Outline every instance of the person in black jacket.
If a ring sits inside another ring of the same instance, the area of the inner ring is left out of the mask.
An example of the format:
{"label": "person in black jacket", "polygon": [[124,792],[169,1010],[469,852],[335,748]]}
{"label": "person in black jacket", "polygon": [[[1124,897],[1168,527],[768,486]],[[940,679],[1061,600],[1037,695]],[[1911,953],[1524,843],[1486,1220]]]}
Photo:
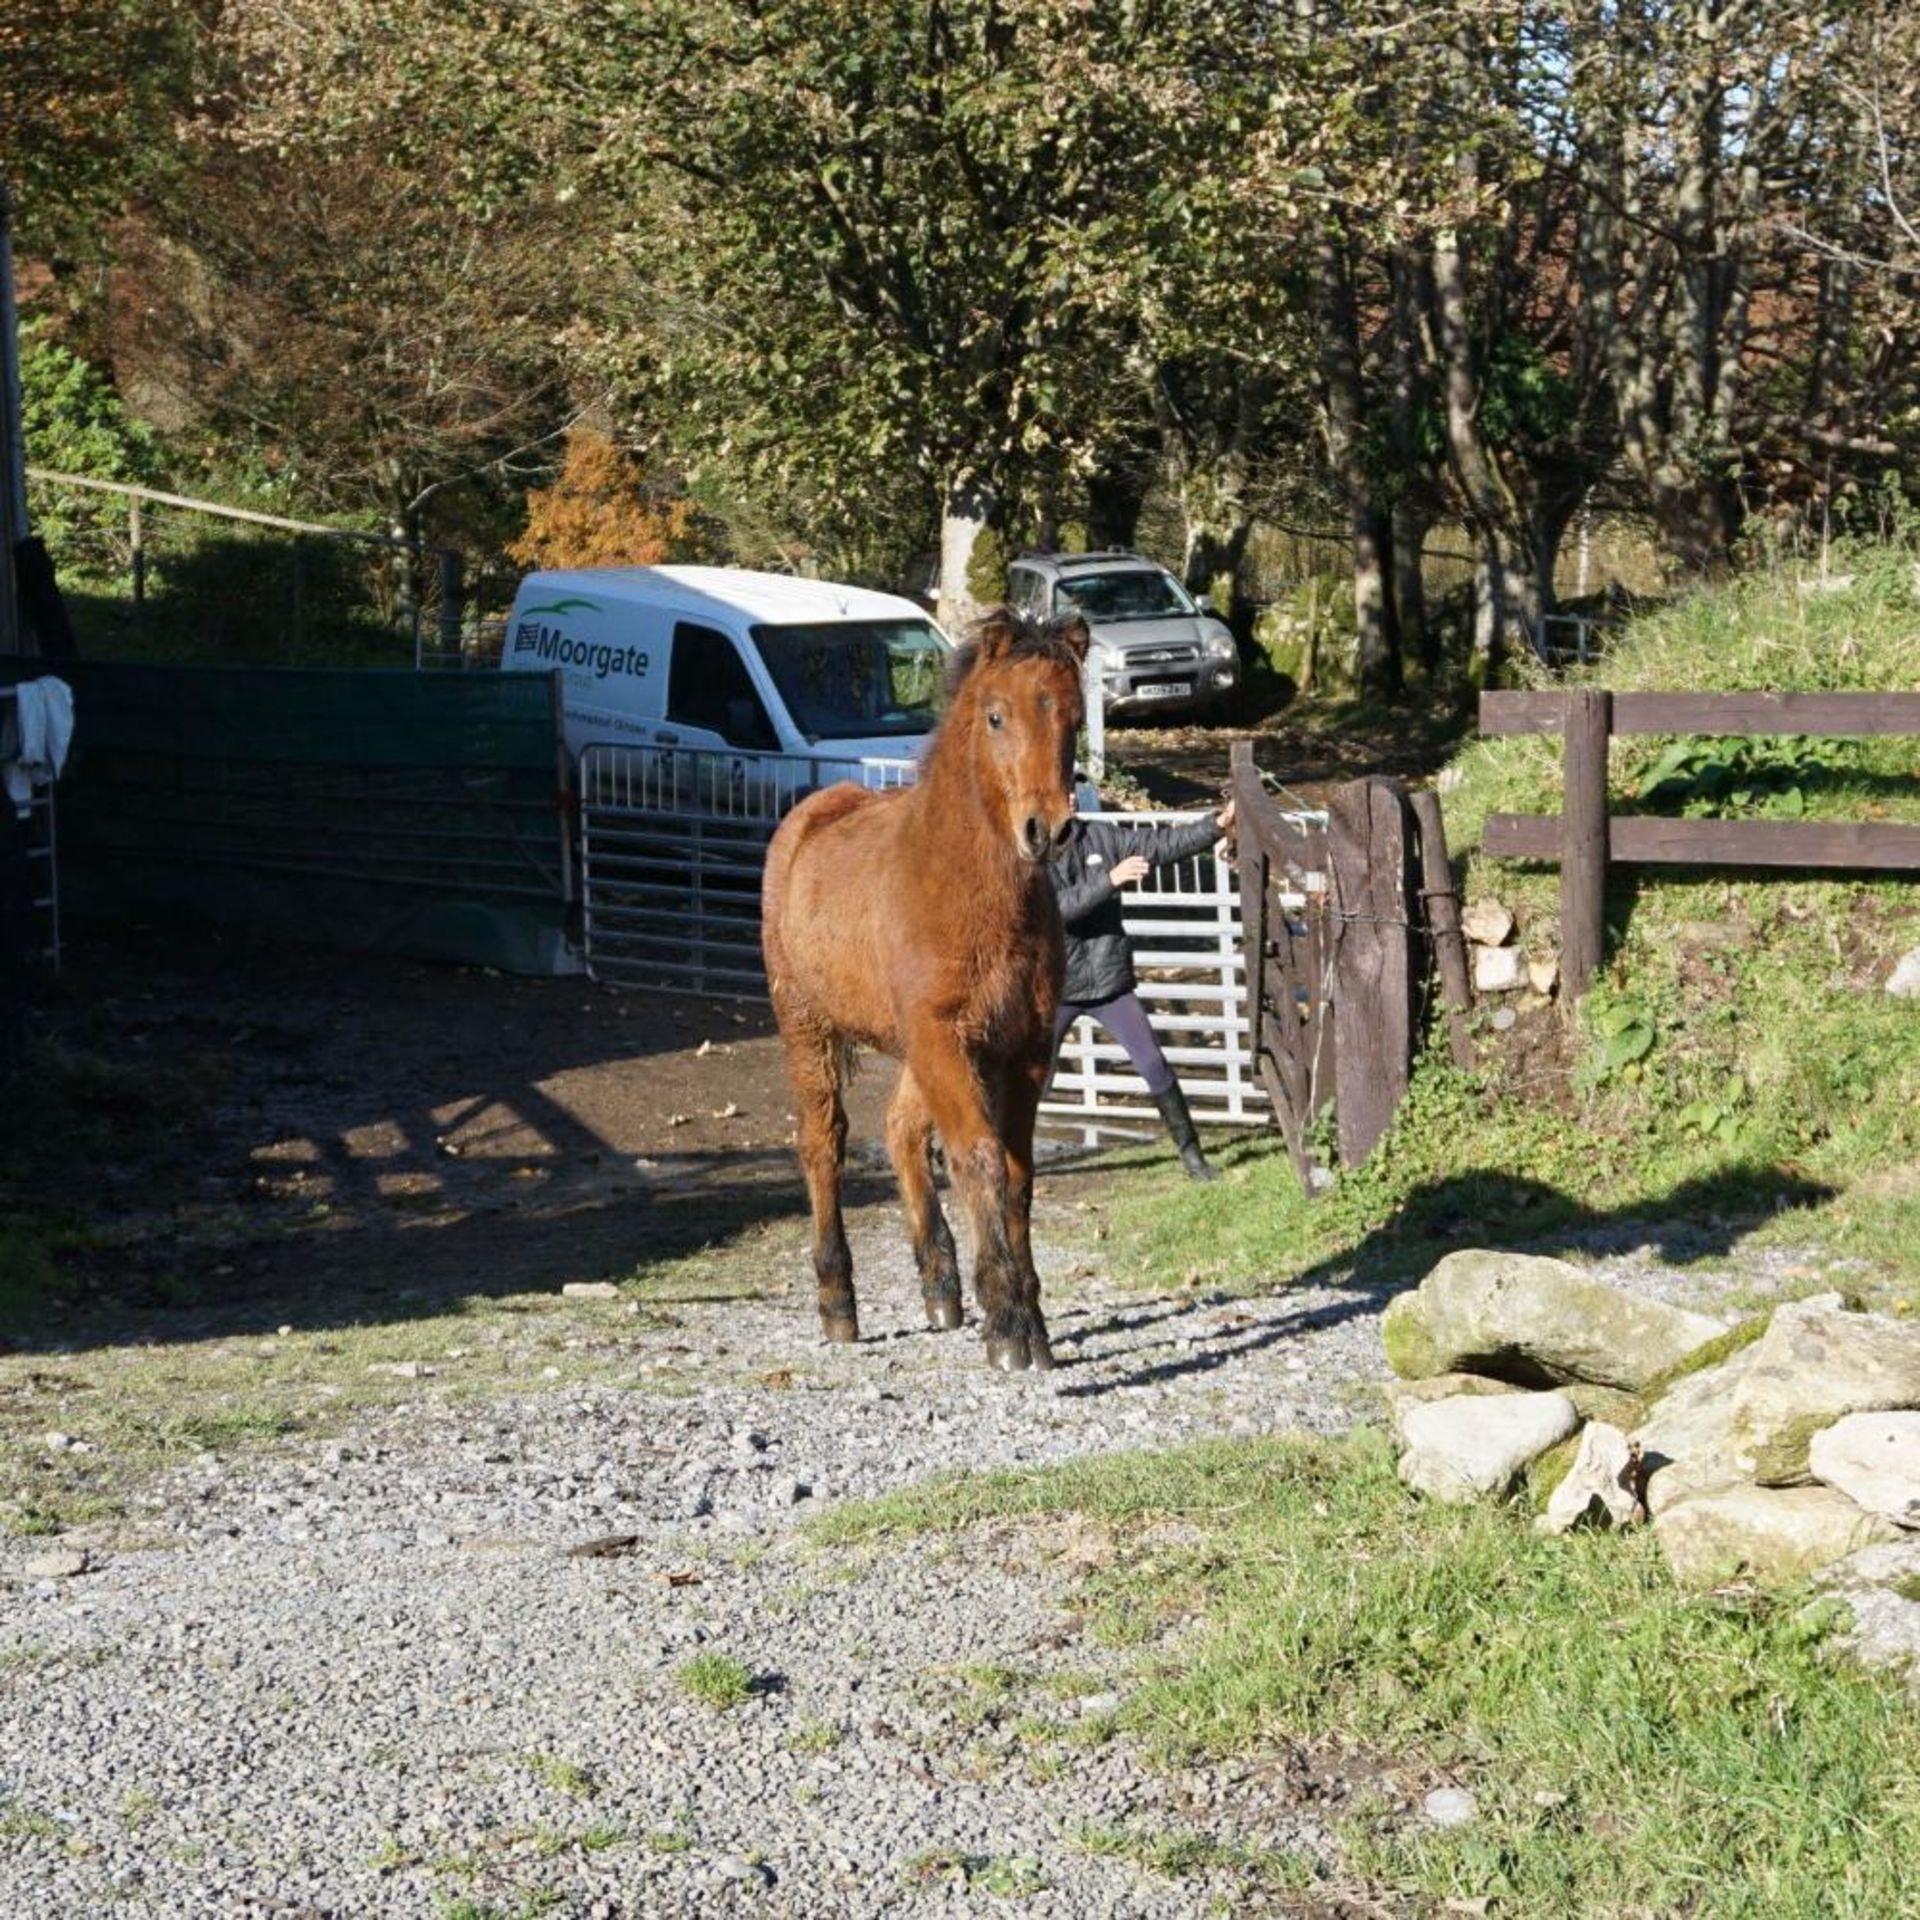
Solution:
{"label": "person in black jacket", "polygon": [[1231,801],[1215,817],[1196,822],[1158,827],[1079,818],[1049,867],[1065,930],[1066,974],[1054,1032],[1055,1051],[1074,1021],[1084,1013],[1099,1022],[1124,1048],[1163,1117],[1188,1175],[1203,1180],[1216,1177],[1200,1148],[1182,1090],[1154,1034],[1137,992],[1132,947],[1122,925],[1121,892],[1156,867],[1205,852],[1233,828],[1234,810]]}

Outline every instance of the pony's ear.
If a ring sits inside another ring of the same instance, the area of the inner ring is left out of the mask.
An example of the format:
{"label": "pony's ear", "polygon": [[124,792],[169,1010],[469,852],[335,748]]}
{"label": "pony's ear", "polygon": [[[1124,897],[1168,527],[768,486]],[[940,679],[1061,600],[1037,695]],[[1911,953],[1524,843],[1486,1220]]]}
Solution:
{"label": "pony's ear", "polygon": [[1013,650],[1018,636],[1015,616],[1005,604],[986,608],[975,621],[970,637],[983,664],[990,664],[1005,657]]}
{"label": "pony's ear", "polygon": [[1091,642],[1090,630],[1084,618],[1076,611],[1061,617],[1055,623],[1055,631],[1064,642],[1077,662],[1084,664]]}

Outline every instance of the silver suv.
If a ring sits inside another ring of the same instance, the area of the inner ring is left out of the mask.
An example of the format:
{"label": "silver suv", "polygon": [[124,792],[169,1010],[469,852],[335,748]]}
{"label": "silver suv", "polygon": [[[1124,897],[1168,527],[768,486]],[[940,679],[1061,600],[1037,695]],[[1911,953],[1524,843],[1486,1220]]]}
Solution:
{"label": "silver suv", "polygon": [[1171,573],[1135,552],[1112,550],[1080,554],[1021,554],[1009,566],[1009,602],[1017,609],[1044,618],[1076,609],[1087,621],[1098,657],[1108,713],[1196,713],[1226,703],[1241,675],[1233,636],[1208,603],[1196,601]]}

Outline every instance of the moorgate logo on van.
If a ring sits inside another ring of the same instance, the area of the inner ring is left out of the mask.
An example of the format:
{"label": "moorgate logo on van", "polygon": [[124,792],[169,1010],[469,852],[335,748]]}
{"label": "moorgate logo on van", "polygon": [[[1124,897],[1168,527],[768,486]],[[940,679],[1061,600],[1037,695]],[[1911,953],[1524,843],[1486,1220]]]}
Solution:
{"label": "moorgate logo on van", "polygon": [[617,673],[644,678],[649,668],[649,653],[642,648],[581,641],[532,617],[544,614],[565,614],[580,610],[600,612],[597,601],[575,597],[525,609],[514,634],[513,651],[516,655],[527,654],[556,665],[589,667],[596,679],[603,681]]}

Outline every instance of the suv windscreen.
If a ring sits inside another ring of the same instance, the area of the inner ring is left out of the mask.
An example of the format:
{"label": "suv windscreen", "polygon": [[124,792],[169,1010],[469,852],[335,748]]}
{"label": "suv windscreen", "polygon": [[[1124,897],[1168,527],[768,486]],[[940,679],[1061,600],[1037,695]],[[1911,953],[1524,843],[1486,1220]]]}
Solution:
{"label": "suv windscreen", "polygon": [[1198,610],[1192,599],[1173,577],[1159,570],[1132,569],[1107,573],[1077,574],[1059,583],[1059,600],[1078,609],[1092,623],[1154,619],[1192,615]]}
{"label": "suv windscreen", "polygon": [[751,629],[763,660],[796,725],[811,741],[925,733],[934,727],[948,649],[928,622],[902,619],[782,626],[760,625]]}

